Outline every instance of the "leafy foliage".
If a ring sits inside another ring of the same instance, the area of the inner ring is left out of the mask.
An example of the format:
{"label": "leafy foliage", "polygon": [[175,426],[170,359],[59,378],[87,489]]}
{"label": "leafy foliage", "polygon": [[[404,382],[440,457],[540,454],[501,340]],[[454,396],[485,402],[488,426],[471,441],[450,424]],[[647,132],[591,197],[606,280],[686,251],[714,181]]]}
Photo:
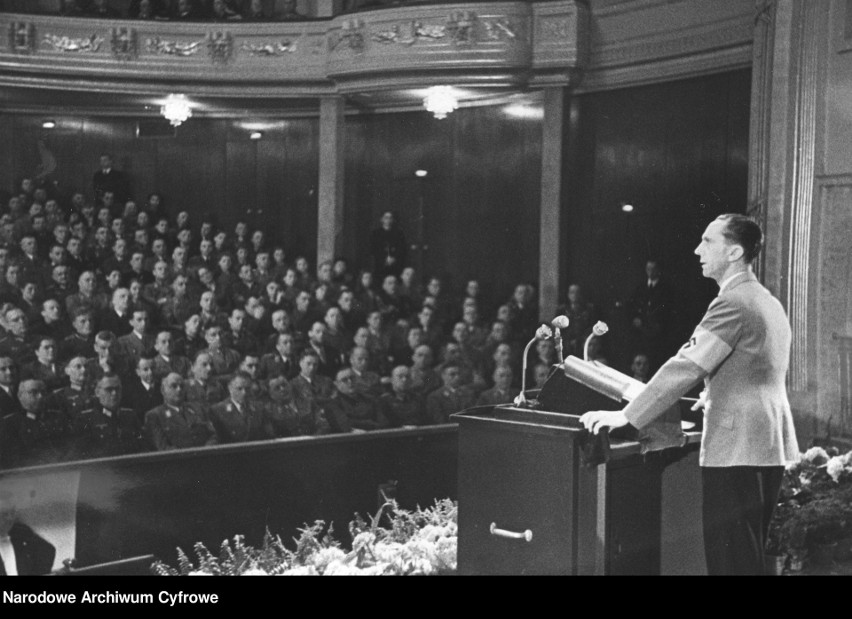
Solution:
{"label": "leafy foliage", "polygon": [[182,549],[177,548],[177,569],[159,561],[152,566],[152,573],[159,575],[406,575],[450,574],[456,571],[457,539],[457,504],[449,499],[435,501],[433,507],[411,511],[403,509],[393,500],[386,502],[377,512],[366,519],[357,513],[348,529],[352,537],[352,549],[347,553],[333,537],[333,527],[320,519],[297,530],[299,535],[293,538],[295,549],[291,550],[267,529],[261,548],[246,545],[241,534],[222,542],[217,558],[201,542],[194,544],[195,564]]}

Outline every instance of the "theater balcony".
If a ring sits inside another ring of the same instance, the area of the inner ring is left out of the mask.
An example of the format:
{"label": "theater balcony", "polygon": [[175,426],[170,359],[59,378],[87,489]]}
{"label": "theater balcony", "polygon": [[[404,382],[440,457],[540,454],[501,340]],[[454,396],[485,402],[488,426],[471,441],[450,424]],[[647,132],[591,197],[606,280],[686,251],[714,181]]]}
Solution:
{"label": "theater balcony", "polygon": [[90,19],[0,12],[0,86],[101,91],[138,92],[179,88],[188,94],[226,94],[262,97],[308,97],[440,84],[521,88],[529,86],[572,86],[587,57],[588,8],[584,2],[568,0],[553,2],[482,2],[399,6],[298,22],[229,23]]}

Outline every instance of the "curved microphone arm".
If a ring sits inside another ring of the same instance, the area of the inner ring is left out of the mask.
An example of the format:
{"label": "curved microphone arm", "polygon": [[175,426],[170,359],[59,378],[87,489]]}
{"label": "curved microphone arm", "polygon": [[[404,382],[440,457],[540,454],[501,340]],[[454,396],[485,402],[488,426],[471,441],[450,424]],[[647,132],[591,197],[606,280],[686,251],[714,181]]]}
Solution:
{"label": "curved microphone arm", "polygon": [[534,336],[526,346],[523,353],[522,372],[522,385],[520,394],[514,400],[515,405],[524,405],[527,401],[525,396],[528,359],[528,354],[531,346],[537,341],[538,337]]}
{"label": "curved microphone arm", "polygon": [[515,398],[514,403],[519,406],[525,404],[527,401],[525,396],[528,359],[528,354],[531,346],[539,339],[546,339],[552,336],[552,333],[550,329],[547,325],[541,325],[537,330],[533,338],[528,343],[525,348],[523,353],[522,370],[522,386],[520,394]]}
{"label": "curved microphone arm", "polygon": [[587,338],[584,345],[584,361],[589,361],[589,347],[591,342],[593,338],[597,336],[601,336],[605,335],[608,331],[608,326],[603,321],[598,321],[594,326],[591,334]]}

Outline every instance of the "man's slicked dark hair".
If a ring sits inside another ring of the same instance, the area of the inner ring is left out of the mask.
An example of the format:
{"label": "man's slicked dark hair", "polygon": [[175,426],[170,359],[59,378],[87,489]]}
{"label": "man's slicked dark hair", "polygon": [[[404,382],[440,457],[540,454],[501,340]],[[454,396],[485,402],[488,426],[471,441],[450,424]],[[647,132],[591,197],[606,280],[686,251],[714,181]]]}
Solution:
{"label": "man's slicked dark hair", "polygon": [[723,236],[730,242],[741,246],[744,251],[744,259],[746,263],[750,264],[756,259],[763,247],[763,234],[759,225],[752,218],[739,214],[722,214],[717,219],[725,221],[726,225],[722,232]]}

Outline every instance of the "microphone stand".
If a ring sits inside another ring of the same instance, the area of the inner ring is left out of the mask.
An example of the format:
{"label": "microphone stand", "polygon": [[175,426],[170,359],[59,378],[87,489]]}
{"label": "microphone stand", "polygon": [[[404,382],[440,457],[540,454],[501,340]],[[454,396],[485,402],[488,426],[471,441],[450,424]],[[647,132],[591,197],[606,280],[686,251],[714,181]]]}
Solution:
{"label": "microphone stand", "polygon": [[535,335],[528,343],[525,348],[523,353],[522,372],[522,386],[520,394],[515,398],[514,403],[517,406],[521,406],[526,404],[527,400],[525,396],[527,371],[528,359],[528,354],[531,347],[537,340],[539,336]]}

